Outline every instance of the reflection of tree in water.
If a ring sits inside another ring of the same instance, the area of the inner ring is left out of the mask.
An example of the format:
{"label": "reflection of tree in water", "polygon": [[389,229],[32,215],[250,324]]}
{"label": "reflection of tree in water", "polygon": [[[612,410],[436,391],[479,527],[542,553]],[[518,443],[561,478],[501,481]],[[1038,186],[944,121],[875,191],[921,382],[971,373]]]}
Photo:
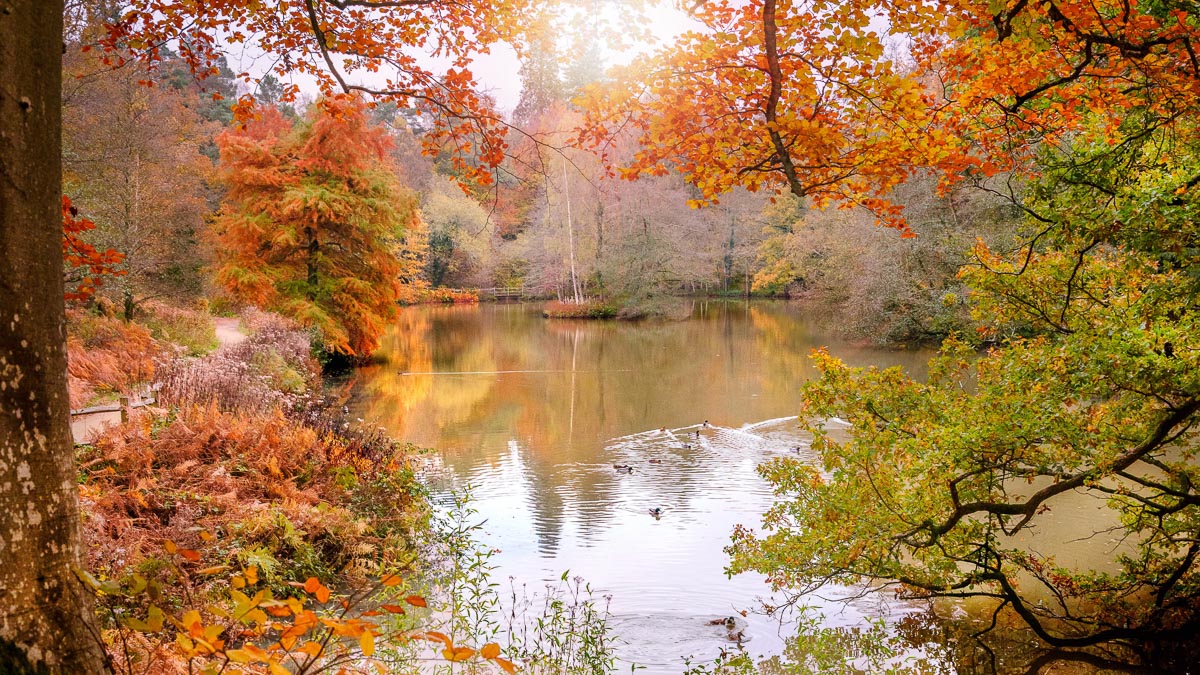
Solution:
{"label": "reflection of tree in water", "polygon": [[526,497],[527,505],[533,516],[533,527],[538,541],[538,553],[544,557],[553,557],[557,554],[563,531],[566,513],[566,505],[559,488],[560,484],[555,465],[547,461],[544,455],[540,458],[533,454],[531,463],[527,463],[529,470],[525,474],[530,489]]}
{"label": "reflection of tree in water", "polygon": [[[398,437],[445,451],[447,465],[461,474],[502,461],[510,441],[518,441],[543,549],[557,547],[569,520],[575,521],[586,546],[608,527],[621,503],[684,507],[713,488],[704,453],[682,447],[695,439],[652,438],[629,452],[642,477],[649,457],[661,458],[669,481],[622,480],[613,473],[605,445],[612,439],[666,427],[680,428],[710,419],[716,424],[738,425],[771,417],[796,414],[797,363],[804,363],[813,345],[794,311],[782,303],[766,305],[716,301],[693,303],[693,320],[657,322],[546,321],[528,305],[501,305],[406,308],[383,343],[387,363],[360,372],[356,414],[387,426]],[[431,372],[460,374],[416,375]]]}
{"label": "reflection of tree in water", "polygon": [[[1029,628],[1010,612],[999,612],[995,627],[989,630],[992,612],[982,610],[950,619],[930,609],[902,618],[893,628],[902,645],[913,649],[924,648],[931,662],[952,666],[953,671],[961,675],[987,675],[1011,673],[1134,673],[1177,672],[1175,668],[1167,667],[1161,671],[1143,666],[1130,665],[1138,662],[1137,654],[1119,647],[1062,650],[1052,649],[1040,643]],[[1194,664],[1195,653],[1179,666]]]}
{"label": "reflection of tree in water", "polygon": [[991,611],[948,619],[931,608],[904,617],[890,625],[878,624],[860,627],[826,627],[820,615],[809,615],[802,623],[804,627],[786,641],[784,653],[757,664],[755,672],[761,675],[808,675],[812,673],[848,673],[876,672],[899,666],[898,672],[967,675],[1032,675],[1054,673],[1077,675],[1100,673],[1181,673],[1193,668],[1198,656],[1196,648],[1180,650],[1178,644],[1167,654],[1140,654],[1119,646],[1097,647],[1075,650],[1050,648],[1040,643],[1029,628],[1015,617],[1001,613],[995,626],[991,628]]}

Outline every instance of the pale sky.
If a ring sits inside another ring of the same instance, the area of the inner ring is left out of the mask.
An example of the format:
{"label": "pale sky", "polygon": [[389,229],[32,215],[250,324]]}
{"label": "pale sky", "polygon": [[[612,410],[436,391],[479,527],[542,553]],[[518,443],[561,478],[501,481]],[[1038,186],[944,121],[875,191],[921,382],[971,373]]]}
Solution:
{"label": "pale sky", "polygon": [[[493,45],[491,54],[479,57],[473,70],[482,89],[494,97],[499,108],[505,112],[511,112],[519,101],[521,85],[519,74],[520,64],[514,51],[505,44]],[[690,19],[685,13],[670,6],[671,3],[660,2],[648,8],[645,13],[650,24],[650,29],[656,40],[656,44],[644,44],[622,51],[605,48],[605,66],[627,64],[639,55],[653,51],[655,46],[668,43],[684,31],[699,28],[699,24]],[[228,55],[231,67],[236,71],[243,70],[259,76],[267,71],[274,65],[270,59],[259,54],[252,54],[244,49],[240,51],[231,50]],[[311,78],[295,77],[291,80],[301,86],[302,91],[314,96],[316,89]],[[436,72],[445,68],[437,68],[437,60],[430,58],[424,64]],[[565,36],[564,43],[569,42],[569,36]]]}
{"label": "pale sky", "polygon": [[[515,109],[520,96],[521,85],[518,73],[520,64],[514,51],[506,45],[497,45],[492,53],[481,58],[474,72],[483,89],[494,96],[500,108],[506,112]],[[626,65],[639,55],[653,51],[658,45],[667,44],[680,34],[689,29],[698,29],[700,25],[683,12],[664,3],[658,3],[646,11],[651,31],[657,40],[657,44],[645,44],[623,51],[605,50],[605,66]]]}

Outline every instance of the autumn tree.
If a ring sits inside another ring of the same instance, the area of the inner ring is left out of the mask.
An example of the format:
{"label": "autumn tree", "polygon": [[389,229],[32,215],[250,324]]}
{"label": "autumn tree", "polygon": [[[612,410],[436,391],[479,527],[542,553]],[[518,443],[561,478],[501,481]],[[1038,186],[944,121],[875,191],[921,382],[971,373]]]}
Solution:
{"label": "autumn tree", "polygon": [[114,71],[100,65],[90,53],[79,53],[77,48],[68,52],[64,90],[64,188],[76,204],[84,209],[96,226],[87,239],[100,247],[121,251],[122,259],[116,268],[124,274],[108,285],[121,295],[127,319],[131,319],[136,305],[145,298],[162,295],[193,296],[199,293],[201,259],[196,249],[197,236],[207,209],[204,179],[212,165],[199,151],[212,133],[191,108],[193,97],[170,86],[146,87],[143,83],[149,75],[138,63]]}
{"label": "autumn tree", "polygon": [[362,359],[372,352],[389,319],[394,316],[401,272],[397,249],[404,230],[412,228],[419,217],[414,197],[404,192],[383,163],[389,142],[384,129],[369,125],[364,104],[355,98],[320,100],[305,121],[293,128],[276,109],[263,109],[262,119],[224,133],[217,139],[221,154],[221,179],[227,190],[226,200],[214,226],[217,280],[234,299],[273,310],[319,330],[327,350]]}

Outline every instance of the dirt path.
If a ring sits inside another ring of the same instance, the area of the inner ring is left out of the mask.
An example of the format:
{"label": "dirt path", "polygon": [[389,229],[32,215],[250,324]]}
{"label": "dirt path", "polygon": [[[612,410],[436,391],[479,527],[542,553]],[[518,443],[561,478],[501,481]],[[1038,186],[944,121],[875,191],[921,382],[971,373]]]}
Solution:
{"label": "dirt path", "polygon": [[215,331],[218,342],[220,346],[234,345],[242,342],[246,340],[247,336],[241,329],[239,323],[239,319],[235,317],[216,317],[214,320]]}

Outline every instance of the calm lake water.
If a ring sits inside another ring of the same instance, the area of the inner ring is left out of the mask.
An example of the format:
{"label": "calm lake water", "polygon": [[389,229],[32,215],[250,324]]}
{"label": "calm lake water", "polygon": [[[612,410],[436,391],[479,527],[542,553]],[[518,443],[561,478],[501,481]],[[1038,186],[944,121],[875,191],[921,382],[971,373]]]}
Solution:
{"label": "calm lake water", "polygon": [[[397,438],[440,450],[442,463],[456,485],[471,484],[475,508],[486,521],[485,542],[496,548],[497,580],[539,591],[567,571],[585,578],[599,594],[609,594],[621,660],[647,666],[646,673],[680,673],[684,655],[706,662],[730,645],[723,628],[707,621],[756,607],[769,590],[758,575],[725,576],[725,547],[735,524],[757,525],[772,496],[754,469],[761,461],[807,443],[796,427],[800,384],[816,375],[807,355],[821,345],[852,364],[901,365],[919,375],[930,352],[876,350],[841,342],[815,318],[781,302],[696,301],[689,321],[628,323],[544,320],[535,305],[495,305],[405,308],[382,345],[386,363],[359,372],[350,403],[353,415],[388,428]],[[875,597],[844,604],[822,600],[828,625],[858,626],[879,615],[895,621],[919,608]],[[751,654],[778,654],[787,631],[770,618],[750,612],[746,632]],[[617,474],[613,464],[633,465],[633,474]],[[660,520],[648,513],[655,506],[664,510]],[[846,592],[830,588],[829,599]]]}

